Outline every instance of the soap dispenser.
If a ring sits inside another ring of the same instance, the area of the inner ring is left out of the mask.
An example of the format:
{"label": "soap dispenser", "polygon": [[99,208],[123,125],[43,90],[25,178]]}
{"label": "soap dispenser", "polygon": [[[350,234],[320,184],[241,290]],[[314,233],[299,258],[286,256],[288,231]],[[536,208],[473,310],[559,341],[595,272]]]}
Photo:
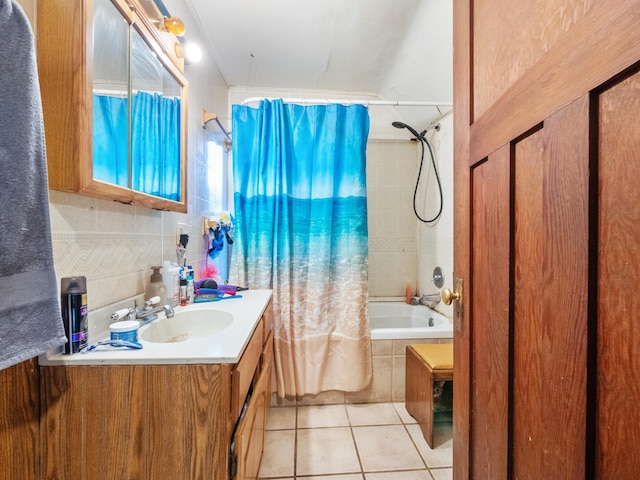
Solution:
{"label": "soap dispenser", "polygon": [[152,268],[153,272],[150,279],[150,282],[146,288],[145,293],[145,299],[149,299],[155,296],[161,297],[159,304],[163,305],[167,304],[167,289],[165,284],[164,284],[162,275],[160,272],[161,266],[154,266],[150,268]]}

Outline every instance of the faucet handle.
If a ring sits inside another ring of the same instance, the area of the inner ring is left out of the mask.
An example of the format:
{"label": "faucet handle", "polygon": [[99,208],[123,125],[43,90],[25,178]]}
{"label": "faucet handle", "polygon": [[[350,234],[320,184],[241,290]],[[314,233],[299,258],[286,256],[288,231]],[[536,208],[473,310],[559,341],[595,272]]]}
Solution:
{"label": "faucet handle", "polygon": [[125,308],[123,309],[118,310],[111,315],[111,320],[116,321],[123,319],[124,317],[129,315],[131,309]]}
{"label": "faucet handle", "polygon": [[145,306],[152,306],[157,304],[160,302],[160,298],[159,296],[155,296],[145,301]]}

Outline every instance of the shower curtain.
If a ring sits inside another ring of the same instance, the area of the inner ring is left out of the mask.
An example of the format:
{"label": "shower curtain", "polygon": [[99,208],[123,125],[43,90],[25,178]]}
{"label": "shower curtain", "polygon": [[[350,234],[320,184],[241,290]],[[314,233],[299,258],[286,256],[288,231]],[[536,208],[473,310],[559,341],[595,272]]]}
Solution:
{"label": "shower curtain", "polygon": [[275,364],[278,396],[299,396],[331,390],[358,391],[368,386],[372,373],[367,305],[368,299],[368,264],[365,154],[370,118],[365,106],[320,105],[307,107],[265,100],[256,108],[233,105],[233,170],[236,223],[235,262],[240,282],[251,288],[273,288]]}

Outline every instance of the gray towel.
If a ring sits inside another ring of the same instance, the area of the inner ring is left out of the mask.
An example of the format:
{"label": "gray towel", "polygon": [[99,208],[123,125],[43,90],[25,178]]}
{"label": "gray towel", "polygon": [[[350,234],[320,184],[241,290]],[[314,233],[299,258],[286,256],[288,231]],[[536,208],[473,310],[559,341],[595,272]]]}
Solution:
{"label": "gray towel", "polygon": [[0,0],[0,28],[3,38],[0,48],[0,162],[0,370],[64,344],[66,340],[61,318],[51,242],[48,200],[47,169],[42,109],[35,54],[33,34],[29,22],[20,6],[13,0]]}

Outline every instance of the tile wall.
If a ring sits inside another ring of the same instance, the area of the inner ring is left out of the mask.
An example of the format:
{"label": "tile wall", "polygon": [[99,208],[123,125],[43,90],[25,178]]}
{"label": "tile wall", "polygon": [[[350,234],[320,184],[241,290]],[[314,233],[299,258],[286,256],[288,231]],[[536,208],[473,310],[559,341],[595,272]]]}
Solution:
{"label": "tile wall", "polygon": [[[443,190],[444,203],[442,213],[438,221],[431,224],[418,223],[417,230],[418,255],[417,288],[421,294],[433,293],[438,291],[432,280],[434,267],[440,266],[445,274],[444,287],[453,289],[453,232],[454,228],[453,187],[453,114],[446,116],[439,121],[441,127],[438,132],[432,131],[427,136],[433,148]],[[432,218],[435,206],[439,203],[433,168],[427,168],[428,152],[426,152],[423,173],[425,183],[421,180],[417,198],[419,212],[423,218]],[[453,308],[440,303],[437,309],[451,317]]]}

